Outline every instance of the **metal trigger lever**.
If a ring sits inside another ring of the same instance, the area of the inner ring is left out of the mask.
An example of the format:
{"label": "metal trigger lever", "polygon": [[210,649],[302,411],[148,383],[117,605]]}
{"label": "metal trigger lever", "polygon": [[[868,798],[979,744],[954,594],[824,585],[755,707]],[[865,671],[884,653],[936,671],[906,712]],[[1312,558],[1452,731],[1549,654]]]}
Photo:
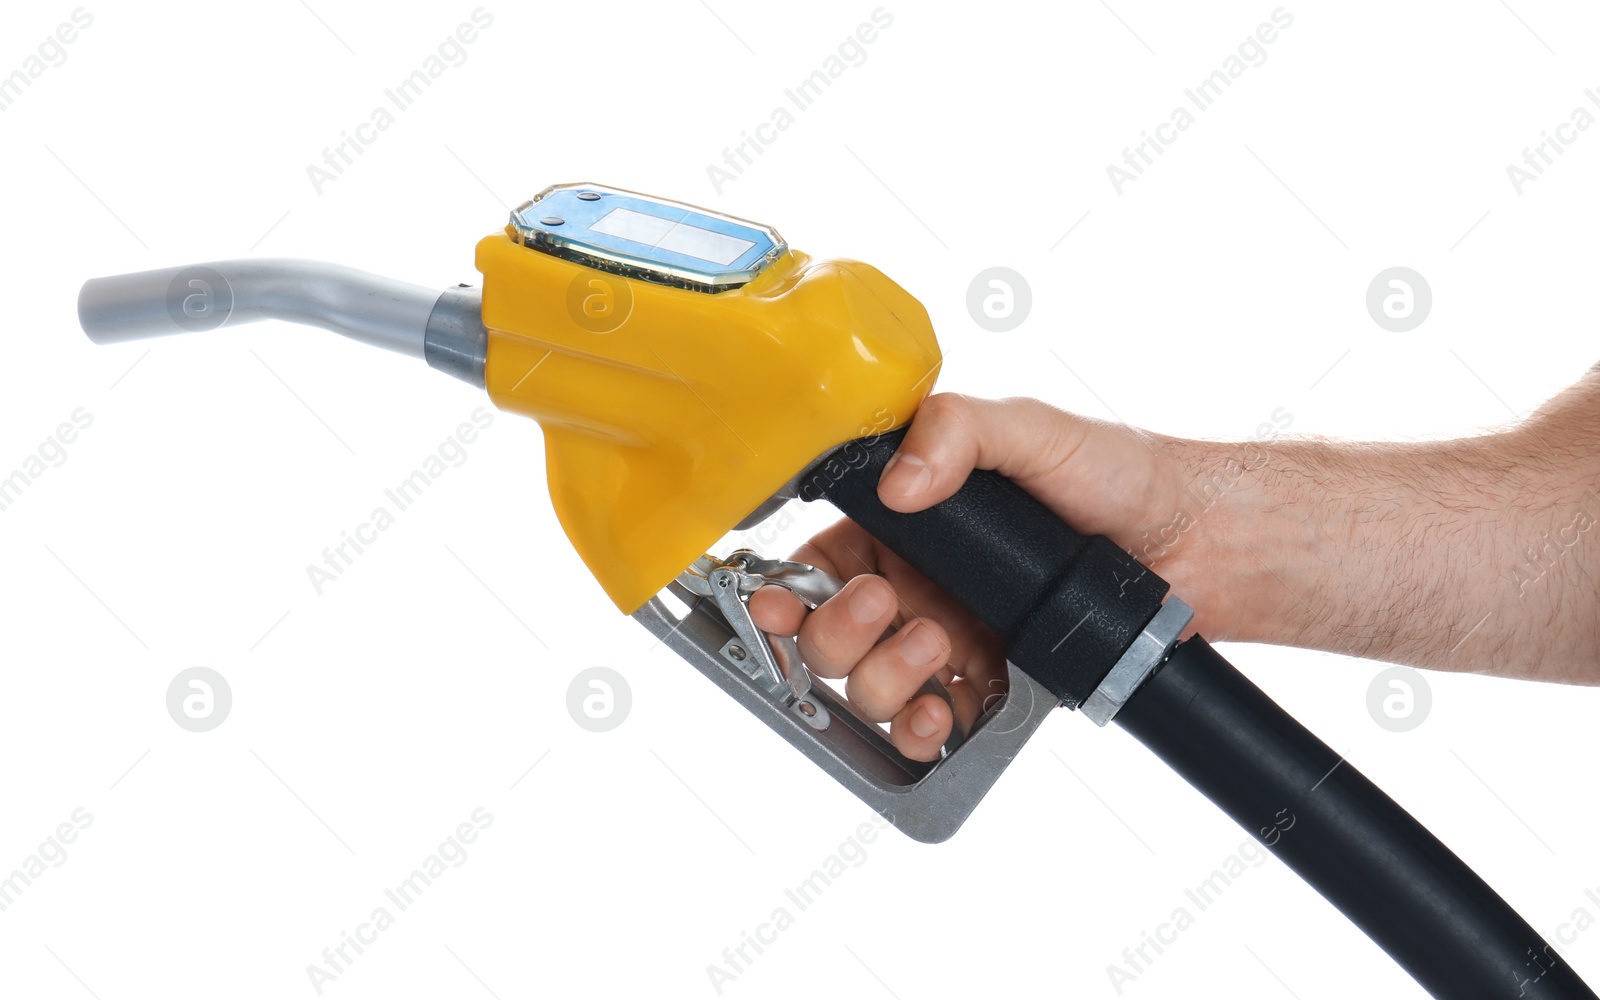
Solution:
{"label": "metal trigger lever", "polygon": [[[712,598],[738,637],[724,648],[724,654],[740,664],[774,696],[782,699],[815,730],[826,730],[832,720],[826,708],[811,695],[815,680],[800,658],[795,638],[762,632],[751,618],[747,603],[748,597],[763,586],[772,585],[787,589],[812,611],[842,590],[843,582],[825,571],[805,563],[763,558],[752,550],[741,549],[720,560],[707,554],[679,576],[678,583],[697,595]],[[954,752],[967,737],[950,694],[936,677],[927,679],[917,694],[934,694],[950,706],[953,728],[942,748],[942,756]]]}
{"label": "metal trigger lever", "polygon": [[772,697],[785,705],[815,730],[826,731],[832,720],[827,708],[811,696],[813,679],[801,660],[794,637],[765,634],[755,624],[747,606],[747,598],[767,582],[762,576],[747,571],[737,552],[725,561],[710,555],[703,556],[679,576],[678,583],[694,595],[711,599],[735,634],[720,650],[722,657],[732,662]]}

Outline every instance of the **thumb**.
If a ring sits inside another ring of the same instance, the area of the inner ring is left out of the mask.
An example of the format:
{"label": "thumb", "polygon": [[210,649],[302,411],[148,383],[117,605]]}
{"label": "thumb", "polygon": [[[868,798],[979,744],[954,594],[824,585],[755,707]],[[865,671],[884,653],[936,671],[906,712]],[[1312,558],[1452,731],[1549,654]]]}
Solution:
{"label": "thumb", "polygon": [[1017,483],[1079,531],[1116,537],[1140,529],[1158,507],[1169,512],[1184,501],[1182,467],[1160,446],[1159,439],[1120,425],[1078,417],[1031,398],[988,400],[947,393],[930,396],[920,407],[900,448],[887,464],[879,484],[879,497],[888,508],[906,513],[925,509],[954,495],[974,469],[993,470]]}

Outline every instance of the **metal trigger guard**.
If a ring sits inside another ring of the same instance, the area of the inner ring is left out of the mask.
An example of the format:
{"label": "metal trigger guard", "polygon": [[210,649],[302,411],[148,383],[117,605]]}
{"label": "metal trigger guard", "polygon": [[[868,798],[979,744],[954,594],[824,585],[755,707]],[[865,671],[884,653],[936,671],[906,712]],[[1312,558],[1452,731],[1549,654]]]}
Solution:
{"label": "metal trigger guard", "polygon": [[[983,714],[966,734],[956,722],[937,762],[913,762],[899,753],[879,726],[862,719],[826,685],[816,683],[801,661],[793,637],[770,636],[756,628],[745,601],[760,585],[782,585],[812,609],[838,593],[843,584],[829,573],[802,563],[765,559],[743,548],[722,559],[704,556],[667,588],[690,609],[679,616],[657,595],[632,615],[658,638],[880,814],[912,838],[925,843],[938,843],[952,836],[1059,700],[1008,661],[1008,691],[985,698]],[[935,678],[918,693],[935,693],[949,704],[951,696]]]}
{"label": "metal trigger guard", "polygon": [[[787,589],[812,611],[839,593],[845,583],[826,571],[802,562],[762,558],[751,549],[738,549],[722,561],[708,555],[698,560],[678,580],[694,593],[712,597],[742,643],[729,649],[736,661],[746,662],[736,654],[741,649],[753,658],[771,693],[782,698],[816,730],[827,730],[832,714],[809,697],[816,683],[800,656],[794,637],[762,632],[755,624],[745,601],[760,587],[770,585]],[[965,740],[965,732],[957,716],[953,699],[937,678],[929,678],[916,693],[937,695],[950,709],[953,729],[941,748],[941,756],[951,753]]]}

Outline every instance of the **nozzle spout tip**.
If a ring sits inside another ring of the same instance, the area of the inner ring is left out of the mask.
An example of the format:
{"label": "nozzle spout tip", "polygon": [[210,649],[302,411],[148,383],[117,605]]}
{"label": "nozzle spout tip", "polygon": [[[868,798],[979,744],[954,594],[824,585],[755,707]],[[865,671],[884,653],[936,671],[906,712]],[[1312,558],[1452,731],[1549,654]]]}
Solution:
{"label": "nozzle spout tip", "polygon": [[422,359],[428,322],[440,292],[334,264],[290,259],[221,261],[92,279],[82,286],[78,302],[80,323],[92,342],[105,344],[185,332],[202,332],[267,318],[321,327],[371,345]]}

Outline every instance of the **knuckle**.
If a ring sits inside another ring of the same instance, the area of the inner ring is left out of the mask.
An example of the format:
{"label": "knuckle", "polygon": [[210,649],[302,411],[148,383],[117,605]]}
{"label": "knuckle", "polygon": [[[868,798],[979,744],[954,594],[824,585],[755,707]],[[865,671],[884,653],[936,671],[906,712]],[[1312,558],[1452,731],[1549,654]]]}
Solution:
{"label": "knuckle", "polygon": [[925,420],[939,426],[962,421],[962,412],[970,408],[972,402],[966,397],[956,393],[945,392],[929,396],[918,409],[917,420]]}
{"label": "knuckle", "polygon": [[889,722],[903,708],[903,704],[896,704],[875,680],[871,671],[852,671],[847,682],[847,699],[865,717],[874,723]]}
{"label": "knuckle", "polygon": [[833,599],[808,615],[801,628],[800,637],[804,659],[817,672],[830,677],[839,677],[855,668],[872,647],[876,634],[863,631],[863,627],[850,616],[847,606]]}

